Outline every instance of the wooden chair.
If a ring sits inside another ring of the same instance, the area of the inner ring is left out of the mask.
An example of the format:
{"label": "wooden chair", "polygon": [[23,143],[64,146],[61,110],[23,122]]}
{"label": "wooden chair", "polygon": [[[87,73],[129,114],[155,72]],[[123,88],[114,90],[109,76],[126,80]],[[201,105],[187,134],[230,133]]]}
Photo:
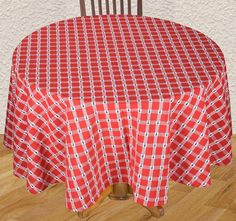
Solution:
{"label": "wooden chair", "polygon": [[[117,11],[117,5],[116,0],[105,0],[106,10],[106,11],[107,12],[103,13],[102,4],[102,0],[98,0],[98,3],[99,15],[106,14],[112,14],[111,11],[113,11],[113,14],[119,14]],[[85,1],[90,1],[88,0],[80,0],[80,6],[81,16],[86,16],[86,8]],[[137,0],[137,15],[138,15],[142,16],[143,12],[142,7],[142,0]],[[96,15],[95,6],[95,2],[94,0],[90,0],[91,4],[92,16]],[[125,14],[124,5],[124,0],[120,0],[120,14]],[[128,6],[128,10],[127,14],[131,15],[131,0],[127,0]],[[110,9],[110,5],[113,5],[113,10]]]}

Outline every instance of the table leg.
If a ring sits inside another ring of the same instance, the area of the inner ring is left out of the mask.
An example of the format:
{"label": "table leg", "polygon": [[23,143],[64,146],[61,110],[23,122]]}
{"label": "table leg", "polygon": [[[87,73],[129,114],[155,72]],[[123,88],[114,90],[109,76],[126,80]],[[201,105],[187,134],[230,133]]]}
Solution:
{"label": "table leg", "polygon": [[158,206],[156,207],[145,207],[148,211],[149,209],[149,211],[153,217],[159,218],[163,216],[164,216],[164,208],[162,206]]}
{"label": "table leg", "polygon": [[[124,183],[116,183],[118,184],[114,184],[113,187],[110,186],[102,193],[100,197],[94,205],[86,210],[81,212],[78,212],[78,215],[81,219],[86,218],[90,215],[91,211],[92,211],[98,207],[104,200],[108,195],[110,199],[115,200],[124,200],[129,199],[132,194],[132,188],[130,188],[128,184]],[[147,207],[143,206],[151,213],[151,215],[157,218],[164,216],[164,209],[162,206],[152,207]]]}
{"label": "table leg", "polygon": [[118,183],[113,185],[113,190],[111,194],[109,196],[110,199],[115,200],[126,200],[130,198],[129,189],[129,185],[126,183]]}
{"label": "table leg", "polygon": [[104,190],[99,198],[94,205],[89,208],[88,209],[81,212],[76,213],[78,214],[78,215],[81,219],[86,218],[91,214],[91,212],[101,205],[103,201],[107,198],[112,191],[112,186],[107,187],[105,190]]}

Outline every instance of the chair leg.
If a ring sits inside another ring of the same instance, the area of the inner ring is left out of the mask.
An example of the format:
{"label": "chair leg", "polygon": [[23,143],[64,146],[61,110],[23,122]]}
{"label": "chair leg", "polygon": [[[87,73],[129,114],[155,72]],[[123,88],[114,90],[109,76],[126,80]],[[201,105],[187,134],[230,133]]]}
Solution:
{"label": "chair leg", "polygon": [[129,199],[131,194],[129,194],[129,185],[126,183],[118,183],[113,185],[113,191],[109,196],[110,199],[115,200],[125,200]]}
{"label": "chair leg", "polygon": [[149,209],[149,211],[153,217],[159,218],[163,216],[164,216],[164,208],[162,206],[158,206],[156,207],[145,207],[148,211]]}

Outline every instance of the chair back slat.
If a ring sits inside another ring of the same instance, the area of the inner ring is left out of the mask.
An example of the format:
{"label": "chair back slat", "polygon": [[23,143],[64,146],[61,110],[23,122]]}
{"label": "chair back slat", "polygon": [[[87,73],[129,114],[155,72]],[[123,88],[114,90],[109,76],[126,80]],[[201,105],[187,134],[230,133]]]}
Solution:
{"label": "chair back slat", "polygon": [[131,0],[128,0],[128,14],[131,15]]}
{"label": "chair back slat", "polygon": [[[106,14],[110,14],[112,10],[110,8],[110,4],[113,4],[113,14],[117,14],[117,5],[116,1],[118,0],[106,0],[105,2],[106,10]],[[85,0],[81,0],[80,1],[80,6],[81,16],[86,16],[86,9]],[[137,2],[137,15],[140,15],[140,17],[143,13],[142,4],[142,0],[136,0]],[[98,0],[98,10],[100,16],[101,14],[102,16],[103,12],[102,0]],[[95,5],[95,1],[93,0],[91,0],[91,11],[93,16],[96,15]],[[120,14],[125,14],[124,5],[124,0],[120,0]],[[127,0],[128,6],[128,15],[131,15],[132,13],[131,4],[131,0]],[[86,0],[87,1],[89,0]],[[105,14],[105,11],[104,12]]]}
{"label": "chair back slat", "polygon": [[143,15],[143,11],[142,0],[137,0],[137,15],[142,16]]}
{"label": "chair back slat", "polygon": [[124,14],[124,0],[120,0],[120,13],[123,14]]}
{"label": "chair back slat", "polygon": [[80,0],[80,4],[81,16],[86,16],[86,11],[85,4],[84,0]]}
{"label": "chair back slat", "polygon": [[102,1],[100,0],[98,0],[99,14],[102,15],[103,14],[102,9]]}
{"label": "chair back slat", "polygon": [[109,4],[109,0],[106,0],[106,13],[109,14],[110,14]]}
{"label": "chair back slat", "polygon": [[91,5],[92,15],[95,16],[96,14],[95,9],[95,5],[94,0],[91,0]]}
{"label": "chair back slat", "polygon": [[113,0],[113,14],[117,14],[116,0]]}

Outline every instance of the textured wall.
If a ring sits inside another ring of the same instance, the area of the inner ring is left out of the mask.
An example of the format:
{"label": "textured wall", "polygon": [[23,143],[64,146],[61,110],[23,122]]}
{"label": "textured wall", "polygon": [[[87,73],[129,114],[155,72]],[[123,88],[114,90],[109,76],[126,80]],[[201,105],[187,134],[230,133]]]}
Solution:
{"label": "textured wall", "polygon": [[[148,16],[158,17],[172,20],[199,30],[207,35],[217,42],[223,51],[226,57],[230,87],[232,111],[233,119],[234,133],[236,133],[236,0],[171,0],[144,0],[144,14]],[[79,15],[79,0],[0,0],[0,133],[4,132],[5,117],[11,60],[11,57],[14,49],[20,41],[24,37],[36,29],[53,22],[67,18],[74,17]]]}

